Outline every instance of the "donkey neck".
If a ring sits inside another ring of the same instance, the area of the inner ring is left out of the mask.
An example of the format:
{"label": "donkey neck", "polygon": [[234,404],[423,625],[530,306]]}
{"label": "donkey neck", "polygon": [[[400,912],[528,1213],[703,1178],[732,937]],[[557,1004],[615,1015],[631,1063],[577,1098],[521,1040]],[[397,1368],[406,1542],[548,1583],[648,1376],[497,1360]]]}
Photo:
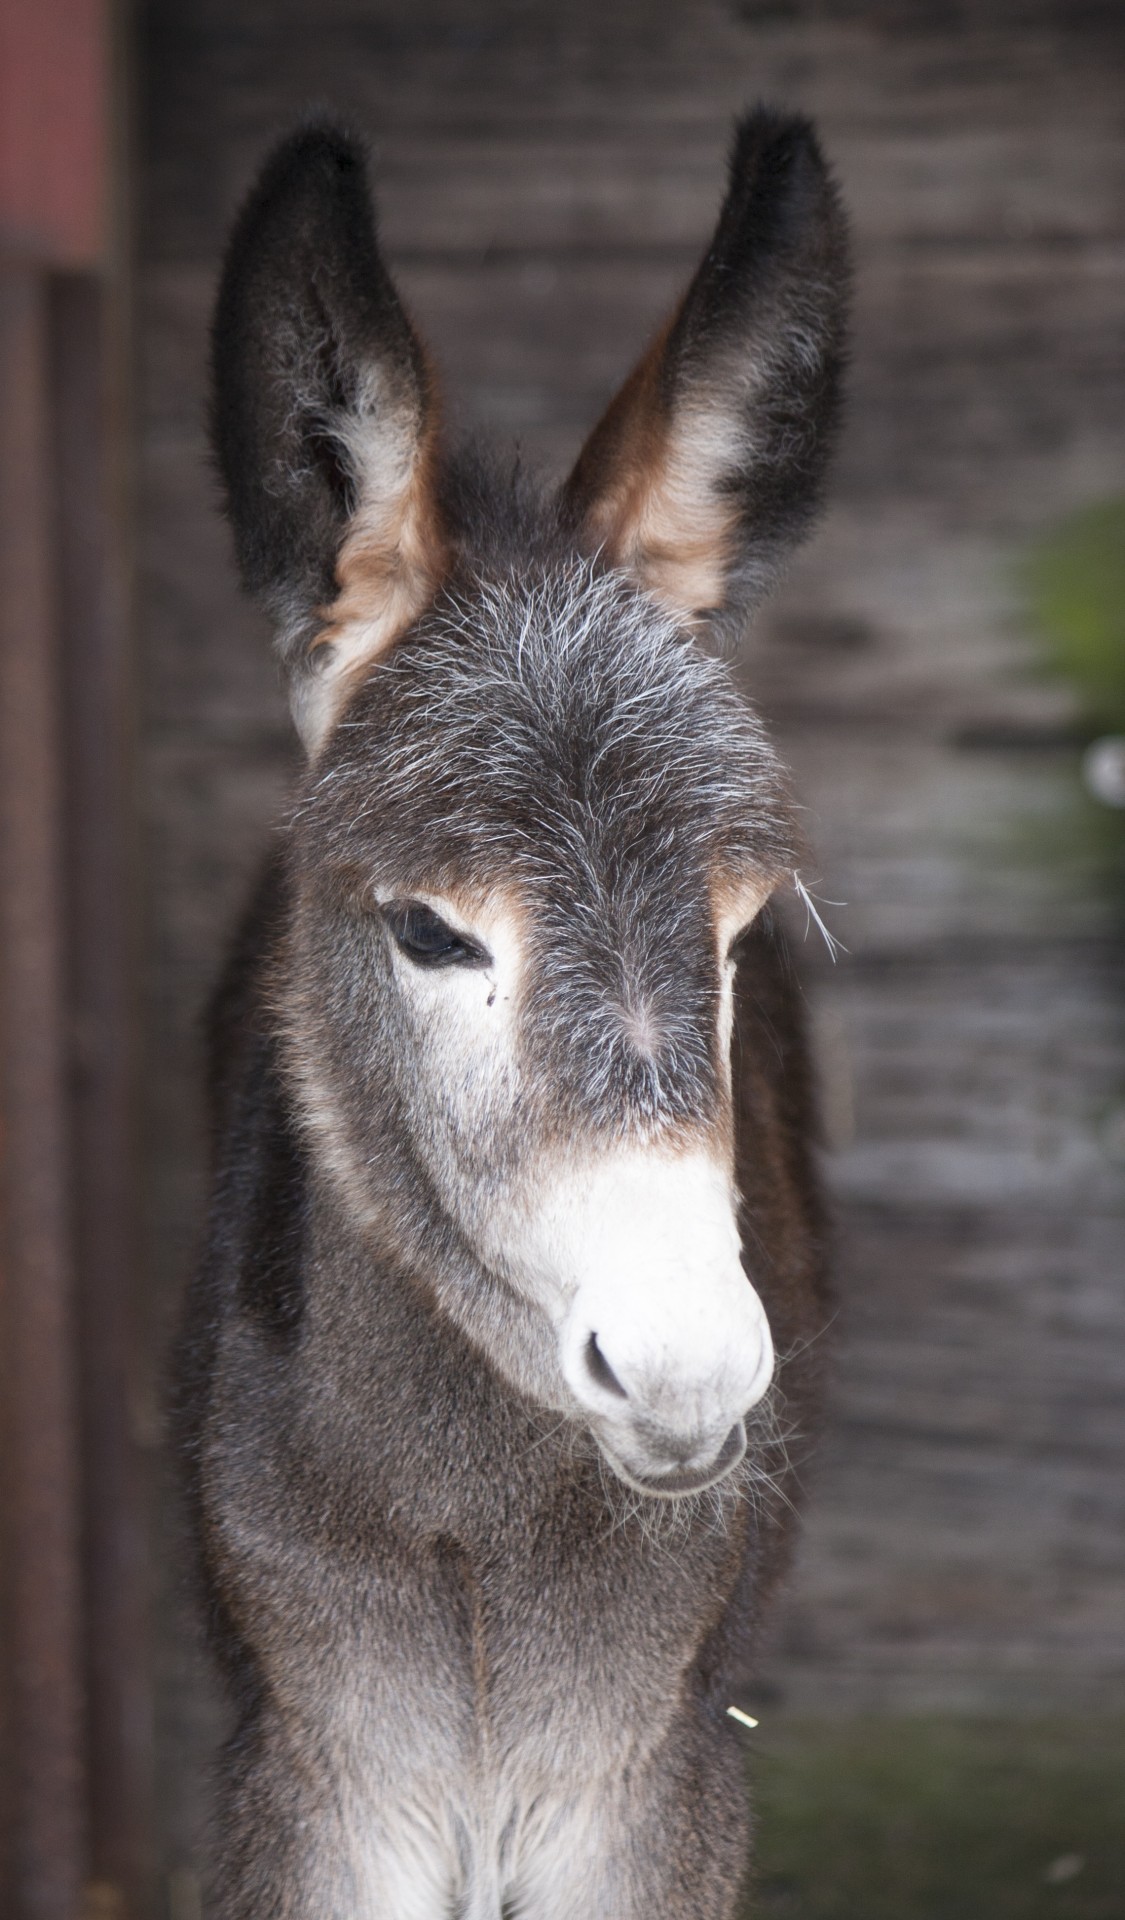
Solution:
{"label": "donkey neck", "polygon": [[583,1431],[551,1409],[536,1405],[486,1357],[471,1335],[474,1322],[506,1316],[509,1340],[548,1337],[531,1326],[506,1288],[479,1269],[439,1219],[413,1241],[406,1258],[390,1234],[354,1217],[332,1177],[311,1173],[302,1367],[330,1390],[320,1398],[341,1446],[367,1454],[374,1488],[421,1532],[440,1531],[462,1538],[485,1533],[520,1507],[531,1512],[551,1502],[562,1487],[588,1483],[595,1498],[599,1484],[594,1447]]}

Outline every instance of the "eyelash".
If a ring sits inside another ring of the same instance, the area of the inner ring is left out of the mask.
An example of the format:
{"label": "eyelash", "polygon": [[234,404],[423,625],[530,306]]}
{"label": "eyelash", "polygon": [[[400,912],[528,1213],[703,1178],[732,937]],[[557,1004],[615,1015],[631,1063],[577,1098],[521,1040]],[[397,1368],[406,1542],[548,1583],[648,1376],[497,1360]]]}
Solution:
{"label": "eyelash", "polygon": [[432,970],[453,966],[482,967],[491,964],[491,956],[480,944],[451,927],[431,908],[421,902],[408,900],[392,900],[381,908],[382,916],[398,948],[411,963],[423,969]]}

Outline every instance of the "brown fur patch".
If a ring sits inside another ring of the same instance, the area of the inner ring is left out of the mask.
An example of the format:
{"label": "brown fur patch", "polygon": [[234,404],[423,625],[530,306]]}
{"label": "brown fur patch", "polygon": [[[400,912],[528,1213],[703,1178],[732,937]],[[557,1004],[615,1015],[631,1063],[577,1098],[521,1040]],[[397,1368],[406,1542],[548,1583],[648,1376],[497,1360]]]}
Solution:
{"label": "brown fur patch", "polygon": [[720,962],[725,961],[732,941],[751,924],[766,903],[781,878],[779,873],[764,873],[735,878],[724,870],[713,876],[711,886],[712,912]]}
{"label": "brown fur patch", "polygon": [[610,561],[635,573],[644,587],[674,611],[690,617],[721,604],[738,515],[714,490],[720,464],[710,408],[671,406],[664,389],[668,342],[679,316],[674,314],[618,393],[583,449],[568,487],[588,539],[604,550]]}
{"label": "brown fur patch", "polygon": [[313,646],[339,645],[347,629],[359,626],[379,632],[381,643],[373,646],[367,658],[389,646],[432,598],[446,566],[446,543],[436,512],[435,485],[438,456],[438,434],[435,422],[424,429],[405,489],[388,504],[381,500],[375,513],[361,507],[341,548],[336,567],[339,593],[325,613],[325,625]]}
{"label": "brown fur patch", "polygon": [[[388,651],[431,602],[448,567],[448,544],[437,506],[437,475],[440,462],[440,433],[436,407],[431,406],[420,428],[407,407],[397,430],[388,436],[390,481],[369,471],[362,475],[368,497],[363,500],[343,542],[336,562],[337,596],[321,613],[323,623],[308,650],[310,662],[322,657],[321,686],[313,682],[308,694],[306,744],[314,751],[371,665]],[[397,485],[392,462],[410,448],[404,479]]]}

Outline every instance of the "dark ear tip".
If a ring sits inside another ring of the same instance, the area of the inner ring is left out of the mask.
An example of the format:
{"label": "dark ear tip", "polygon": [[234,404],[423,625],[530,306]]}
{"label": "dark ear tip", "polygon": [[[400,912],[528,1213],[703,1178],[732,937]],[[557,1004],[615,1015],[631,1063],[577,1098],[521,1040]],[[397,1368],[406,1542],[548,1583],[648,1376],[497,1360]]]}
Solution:
{"label": "dark ear tip", "polygon": [[729,166],[729,197],[735,204],[764,192],[775,200],[809,204],[819,197],[834,207],[837,197],[833,175],[824,158],[814,125],[807,117],[760,105],[737,119]]}
{"label": "dark ear tip", "polygon": [[813,123],[807,117],[760,104],[737,120],[730,159],[729,180],[719,231],[738,252],[751,245],[762,255],[817,244],[831,248],[840,278],[847,279],[848,227],[835,177],[823,155]]}
{"label": "dark ear tip", "polygon": [[343,220],[350,226],[373,231],[375,218],[368,178],[366,145],[332,117],[319,114],[308,119],[274,145],[238,212],[227,245],[213,327],[216,355],[224,332],[245,298],[261,298],[261,275],[297,276],[297,251],[325,244],[326,230]]}
{"label": "dark ear tip", "polygon": [[328,186],[349,177],[365,182],[367,171],[367,152],[364,143],[338,122],[326,116],[318,116],[307,121],[281,140],[270,153],[248,198],[245,211],[261,209],[312,183]]}
{"label": "dark ear tip", "polygon": [[747,167],[768,157],[775,161],[790,160],[806,155],[822,170],[825,166],[814,125],[809,118],[760,103],[736,119],[731,159],[732,174],[741,173]]}
{"label": "dark ear tip", "polygon": [[293,164],[322,162],[346,170],[367,165],[365,144],[341,123],[328,116],[317,115],[304,123],[278,145],[276,157],[288,153]]}

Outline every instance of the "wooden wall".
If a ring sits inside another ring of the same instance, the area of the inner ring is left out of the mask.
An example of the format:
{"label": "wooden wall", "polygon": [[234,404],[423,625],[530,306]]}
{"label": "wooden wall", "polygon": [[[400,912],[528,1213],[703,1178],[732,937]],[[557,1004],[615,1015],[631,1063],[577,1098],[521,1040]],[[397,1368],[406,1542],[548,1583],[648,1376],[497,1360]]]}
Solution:
{"label": "wooden wall", "polygon": [[[165,1321],[197,1242],[201,1199],[198,1010],[285,786],[292,753],[263,625],[238,599],[202,438],[205,337],[223,231],[269,140],[312,101],[336,105],[372,136],[386,249],[465,425],[486,424],[558,473],[692,267],[716,207],[731,114],[759,95],[815,113],[854,214],[858,269],[851,407],[829,517],[746,645],[746,676],[793,762],[818,847],[826,916],[849,950],[834,970],[814,938],[804,954],[823,1061],[842,1298],[834,1414],[812,1495],[803,1559],[759,1684],[761,1696],[804,1710],[1099,1708],[1125,1678],[1125,1203],[1125,1007],[1120,912],[1072,828],[1077,763],[1066,694],[1035,679],[1017,578],[1023,545],[1060,514],[1125,484],[1125,162],[1120,123],[1125,20],[1118,5],[817,0],[479,0],[150,0],[142,15],[140,247],[144,811],[148,886],[150,1284]],[[199,1753],[215,1722],[173,1597],[164,1612],[160,1684],[166,1854],[187,1920]]]}

